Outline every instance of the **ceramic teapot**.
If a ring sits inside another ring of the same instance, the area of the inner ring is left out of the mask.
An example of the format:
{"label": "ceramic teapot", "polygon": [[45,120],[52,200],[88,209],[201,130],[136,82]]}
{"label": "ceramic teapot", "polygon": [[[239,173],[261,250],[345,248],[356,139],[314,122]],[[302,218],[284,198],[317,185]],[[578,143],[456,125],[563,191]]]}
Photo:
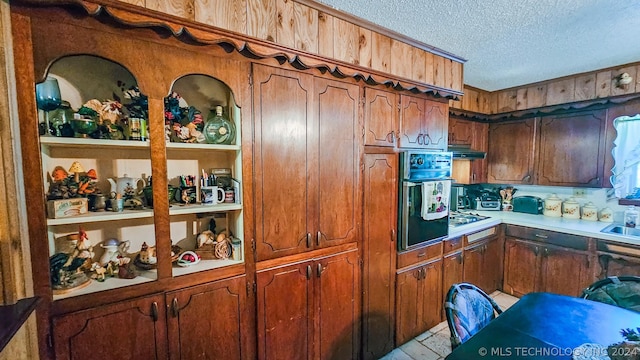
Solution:
{"label": "ceramic teapot", "polygon": [[126,173],[124,176],[113,179],[114,178],[107,178],[111,186],[111,193],[119,194],[123,196],[128,195],[133,195],[133,196],[141,194],[143,189],[146,185],[145,180],[141,178],[136,178],[128,177]]}
{"label": "ceramic teapot", "polygon": [[112,238],[105,241],[100,246],[105,250],[100,260],[101,265],[103,266],[107,265],[110,261],[117,261],[119,256],[124,256],[129,246],[129,241],[123,241],[121,242],[116,239]]}

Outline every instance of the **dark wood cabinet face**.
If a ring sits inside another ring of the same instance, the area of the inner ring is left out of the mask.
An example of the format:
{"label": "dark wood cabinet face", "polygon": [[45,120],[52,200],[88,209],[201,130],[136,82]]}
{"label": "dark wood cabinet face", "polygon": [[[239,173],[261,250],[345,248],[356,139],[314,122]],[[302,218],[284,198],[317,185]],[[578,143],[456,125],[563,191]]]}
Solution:
{"label": "dark wood cabinet face", "polygon": [[573,296],[580,296],[584,288],[591,284],[592,278],[589,274],[591,270],[589,258],[587,254],[568,249],[545,245],[542,251],[543,260],[541,271],[541,291]]}
{"label": "dark wood cabinet face", "polygon": [[313,292],[313,284],[310,280],[312,265],[311,261],[257,273],[257,311],[258,359],[313,359],[313,319],[314,315]]}
{"label": "dark wood cabinet face", "polygon": [[317,204],[317,188],[310,188],[310,184],[317,184],[317,152],[314,147],[317,143],[317,136],[312,76],[295,72],[269,67],[254,65],[254,82],[255,162],[254,169],[256,209],[256,250],[258,260],[262,260],[297,253],[308,249],[308,237],[315,226],[313,214],[308,212]]}
{"label": "dark wood cabinet face", "polygon": [[364,120],[365,132],[365,145],[392,147],[396,144],[398,120],[398,95],[394,93],[371,88],[365,88]]}
{"label": "dark wood cabinet face", "polygon": [[441,300],[442,286],[442,260],[440,259],[424,266],[422,285],[422,309],[421,313],[422,323],[421,333],[440,323],[441,315],[443,304]]}
{"label": "dark wood cabinet face", "polygon": [[399,345],[403,344],[419,334],[422,327],[423,322],[419,315],[421,305],[422,275],[422,267],[398,273],[396,277],[396,344]]}
{"label": "dark wood cabinet face", "polygon": [[521,296],[534,291],[538,288],[537,284],[539,279],[538,275],[540,271],[540,264],[539,260],[540,246],[524,242],[509,238],[507,238],[505,244],[505,255],[504,278],[503,291],[515,296]]}
{"label": "dark wood cabinet face", "polygon": [[485,248],[483,243],[476,246],[467,248],[464,251],[464,263],[463,278],[464,282],[468,282],[477,286],[486,292],[486,282],[484,279],[485,275],[483,271],[484,263],[484,254]]}
{"label": "dark wood cabinet face", "polygon": [[98,307],[61,316],[52,319],[52,332],[56,359],[82,360],[94,358],[96,354],[106,354],[122,359],[166,359],[166,328],[164,300],[162,294],[143,298],[115,303],[115,304]]}
{"label": "dark wood cabinet face", "polygon": [[395,307],[396,230],[397,222],[397,163],[398,159],[396,154],[365,154],[364,197],[363,272],[363,314],[362,318],[363,338],[363,358],[368,359],[378,359],[394,349]]}
{"label": "dark wood cabinet face", "polygon": [[425,100],[423,99],[401,94],[400,130],[399,147],[404,148],[421,147],[425,145],[423,125],[425,114]]}
{"label": "dark wood cabinet face", "polygon": [[425,147],[437,150],[447,150],[448,140],[448,121],[449,117],[448,110],[448,104],[434,101],[426,100],[425,103],[425,113],[423,129],[424,133],[424,140]]}
{"label": "dark wood cabinet face", "polygon": [[600,110],[569,115],[549,116],[542,117],[540,121],[539,173],[537,183],[541,185],[572,186],[582,186],[601,187],[603,181],[605,141],[606,110]]}
{"label": "dark wood cabinet face", "polygon": [[529,120],[504,123],[489,124],[489,148],[487,156],[488,164],[488,183],[514,184],[534,184],[534,146],[536,133],[535,128],[535,119],[527,119]]}
{"label": "dark wood cabinet face", "polygon": [[248,342],[246,337],[250,336],[252,327],[244,320],[246,316],[246,301],[245,276],[217,281],[212,283],[167,293],[165,297],[168,310],[168,331],[170,359],[194,359],[198,358],[215,359],[245,359],[249,357],[248,352],[245,346]]}
{"label": "dark wood cabinet face", "polygon": [[624,276],[622,275],[640,276],[640,257],[621,256],[616,254],[600,253],[602,254],[598,254],[598,261],[600,269],[599,273],[597,275],[600,280],[611,276]]}
{"label": "dark wood cabinet face", "polygon": [[[315,247],[322,247],[331,246],[358,241],[359,229],[361,218],[360,171],[360,142],[355,139],[362,137],[357,135],[357,127],[359,115],[359,87],[356,85],[316,78],[315,83],[315,101],[318,107],[318,124],[319,132],[317,147],[318,161],[317,173],[318,185],[309,186],[310,189],[318,188],[318,231],[313,235],[316,239]],[[310,211],[309,214],[316,214],[316,211]]]}
{"label": "dark wood cabinet face", "polygon": [[474,131],[475,129],[474,125],[475,123],[470,121],[454,119],[449,119],[449,135],[448,140],[449,144],[454,145],[466,145],[473,146]]}

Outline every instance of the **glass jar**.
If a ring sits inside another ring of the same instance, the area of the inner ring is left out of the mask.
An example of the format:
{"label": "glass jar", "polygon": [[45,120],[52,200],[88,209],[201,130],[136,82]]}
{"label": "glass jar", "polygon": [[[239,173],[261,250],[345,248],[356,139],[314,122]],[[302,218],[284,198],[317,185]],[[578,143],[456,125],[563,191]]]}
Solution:
{"label": "glass jar", "polygon": [[240,261],[242,260],[242,252],[241,243],[240,239],[234,238],[233,237],[232,244],[232,256],[233,260]]}
{"label": "glass jar", "polygon": [[625,210],[624,215],[624,223],[626,227],[635,228],[638,222],[638,217],[639,213],[636,208],[635,206],[630,206]]}
{"label": "glass jar", "polygon": [[53,135],[60,137],[74,137],[74,132],[71,126],[71,123],[74,117],[74,112],[70,105],[68,101],[62,101],[60,107],[50,112],[49,117],[49,121],[50,125]]}
{"label": "glass jar", "polygon": [[215,113],[211,112],[203,128],[203,132],[207,143],[212,144],[228,145],[235,144],[236,132],[235,125],[224,116],[223,115],[223,110],[222,106],[216,106]]}

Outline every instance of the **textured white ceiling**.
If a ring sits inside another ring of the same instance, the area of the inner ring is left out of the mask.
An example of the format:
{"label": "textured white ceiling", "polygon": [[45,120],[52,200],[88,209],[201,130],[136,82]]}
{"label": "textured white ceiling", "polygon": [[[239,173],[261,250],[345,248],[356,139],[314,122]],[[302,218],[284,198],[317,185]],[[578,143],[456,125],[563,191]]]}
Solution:
{"label": "textured white ceiling", "polygon": [[467,59],[464,68],[464,83],[485,90],[492,91],[584,72],[640,61],[640,1],[636,0],[372,0],[320,0],[320,2]]}

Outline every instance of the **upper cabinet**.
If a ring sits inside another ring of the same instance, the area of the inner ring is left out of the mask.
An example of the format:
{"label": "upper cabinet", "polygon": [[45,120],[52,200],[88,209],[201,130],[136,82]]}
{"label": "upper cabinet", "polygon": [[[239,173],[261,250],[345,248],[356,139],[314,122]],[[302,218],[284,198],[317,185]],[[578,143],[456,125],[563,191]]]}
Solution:
{"label": "upper cabinet", "polygon": [[404,148],[420,148],[438,150],[446,150],[447,146],[448,122],[449,115],[447,103],[408,95],[401,95],[400,110],[399,143],[399,147]]}
{"label": "upper cabinet", "polygon": [[489,183],[551,185],[556,186],[591,187],[599,187],[603,186],[605,150],[606,110],[593,110],[560,115],[546,116],[539,118],[493,124],[489,126],[488,177]]}
{"label": "upper cabinet", "polygon": [[359,209],[361,205],[360,182],[360,171],[358,124],[360,91],[357,85],[319,78],[306,74],[254,64],[254,98],[255,164],[254,171],[256,208],[261,210],[256,213],[256,253],[258,261],[293,254],[319,248],[357,241],[361,221]]}
{"label": "upper cabinet", "polygon": [[399,113],[398,108],[399,106],[397,93],[385,91],[367,87],[365,90],[364,119],[365,145],[392,147],[396,145],[398,133],[398,121]]}
{"label": "upper cabinet", "polygon": [[[453,118],[449,118],[449,145],[468,146],[471,150],[486,152],[487,150],[488,124]],[[464,158],[456,159],[453,164],[452,176],[459,184],[466,184],[485,183],[487,175],[487,159],[479,159],[469,160]]]}

